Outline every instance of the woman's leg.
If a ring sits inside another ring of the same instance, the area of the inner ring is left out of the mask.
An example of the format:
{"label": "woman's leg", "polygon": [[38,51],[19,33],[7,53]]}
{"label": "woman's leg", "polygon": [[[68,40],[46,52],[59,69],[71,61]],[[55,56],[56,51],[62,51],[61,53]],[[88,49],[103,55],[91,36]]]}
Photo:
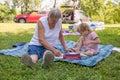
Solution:
{"label": "woman's leg", "polygon": [[31,55],[25,54],[23,54],[21,58],[22,63],[29,67],[33,67],[35,64],[35,63],[30,56]]}
{"label": "woman's leg", "polygon": [[43,54],[46,50],[47,49],[42,46],[29,45],[28,49],[28,53],[30,54],[23,54],[21,58],[22,61],[26,66],[33,67],[38,60],[38,59],[42,58]]}
{"label": "woman's leg", "polygon": [[55,56],[53,52],[49,50],[47,50],[44,52],[43,59],[41,66],[43,67],[51,65],[54,59],[54,55]]}
{"label": "woman's leg", "polygon": [[38,60],[38,55],[34,54],[29,56],[31,57],[31,58],[34,63],[36,63]]}

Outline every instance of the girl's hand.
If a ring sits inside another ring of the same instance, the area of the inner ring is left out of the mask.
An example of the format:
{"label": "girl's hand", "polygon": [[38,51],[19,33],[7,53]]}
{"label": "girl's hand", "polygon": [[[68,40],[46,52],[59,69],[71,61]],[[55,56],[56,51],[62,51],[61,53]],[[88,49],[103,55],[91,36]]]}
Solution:
{"label": "girl's hand", "polygon": [[70,48],[69,50],[68,48],[68,52],[74,52],[73,48]]}
{"label": "girl's hand", "polygon": [[69,51],[72,52],[79,52],[79,49],[77,48],[70,48]]}

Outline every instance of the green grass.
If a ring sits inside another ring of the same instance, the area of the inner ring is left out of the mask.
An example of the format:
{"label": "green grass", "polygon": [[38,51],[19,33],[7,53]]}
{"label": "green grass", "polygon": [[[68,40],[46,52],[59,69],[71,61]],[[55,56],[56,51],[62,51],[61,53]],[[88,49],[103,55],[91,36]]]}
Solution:
{"label": "green grass", "polygon": [[[23,65],[20,60],[20,57],[7,56],[5,55],[0,54],[0,80],[119,80],[120,76],[120,53],[112,53],[110,56],[100,62],[94,67],[87,67],[79,65],[69,63],[65,62],[54,62],[54,63],[51,67],[47,68],[41,68],[41,62],[39,61],[33,69],[31,69]],[[12,48],[11,45],[17,42],[29,42],[33,34],[34,30],[35,24],[25,24],[7,23],[0,23],[0,50],[5,49]],[[96,31],[98,34],[101,40],[101,44],[111,44],[117,47],[120,47],[120,27],[111,26],[107,26],[105,30],[101,31]],[[78,41],[76,40],[80,37],[78,36],[65,36],[66,41],[67,40],[69,40]],[[67,29],[67,25],[70,25],[68,24],[64,24],[63,27],[63,29]],[[118,24],[117,26],[119,26]]]}

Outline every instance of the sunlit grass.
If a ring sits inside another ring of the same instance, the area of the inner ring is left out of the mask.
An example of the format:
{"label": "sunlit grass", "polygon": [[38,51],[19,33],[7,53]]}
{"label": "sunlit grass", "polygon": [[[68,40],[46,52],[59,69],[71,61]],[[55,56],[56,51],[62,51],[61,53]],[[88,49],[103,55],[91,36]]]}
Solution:
{"label": "sunlit grass", "polygon": [[105,27],[120,27],[120,24],[105,24]]}
{"label": "sunlit grass", "polygon": [[[36,25],[36,23],[0,23],[0,32],[11,32],[15,33],[20,32],[23,30],[25,30],[34,29]],[[120,27],[120,24],[105,24],[105,27]],[[68,26],[73,24],[62,24],[62,29],[67,30],[68,30]]]}
{"label": "sunlit grass", "polygon": [[[6,23],[8,24],[4,23],[0,23],[0,32],[10,32],[15,33],[20,32],[24,30],[26,30],[26,31],[30,29],[34,29],[36,25],[36,23]],[[66,30],[67,28],[68,30],[68,26],[71,24],[64,24],[63,23],[62,28]]]}
{"label": "sunlit grass", "polygon": [[10,32],[14,33],[21,32],[23,30],[33,29],[35,26],[35,24],[31,23],[27,24],[29,23],[25,24],[19,23],[10,23],[6,24],[4,23],[0,23],[0,32]]}

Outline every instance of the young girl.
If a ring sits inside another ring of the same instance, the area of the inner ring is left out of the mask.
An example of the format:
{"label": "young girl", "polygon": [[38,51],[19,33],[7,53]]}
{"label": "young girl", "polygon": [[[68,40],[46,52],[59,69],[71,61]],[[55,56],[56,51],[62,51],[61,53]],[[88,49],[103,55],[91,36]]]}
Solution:
{"label": "young girl", "polygon": [[97,34],[91,30],[88,24],[86,23],[82,23],[77,27],[77,31],[81,34],[81,36],[77,42],[74,48],[72,48],[68,51],[73,52],[80,52],[80,55],[83,56],[91,56],[97,54],[99,52],[98,49],[98,45],[100,42],[100,40]]}

